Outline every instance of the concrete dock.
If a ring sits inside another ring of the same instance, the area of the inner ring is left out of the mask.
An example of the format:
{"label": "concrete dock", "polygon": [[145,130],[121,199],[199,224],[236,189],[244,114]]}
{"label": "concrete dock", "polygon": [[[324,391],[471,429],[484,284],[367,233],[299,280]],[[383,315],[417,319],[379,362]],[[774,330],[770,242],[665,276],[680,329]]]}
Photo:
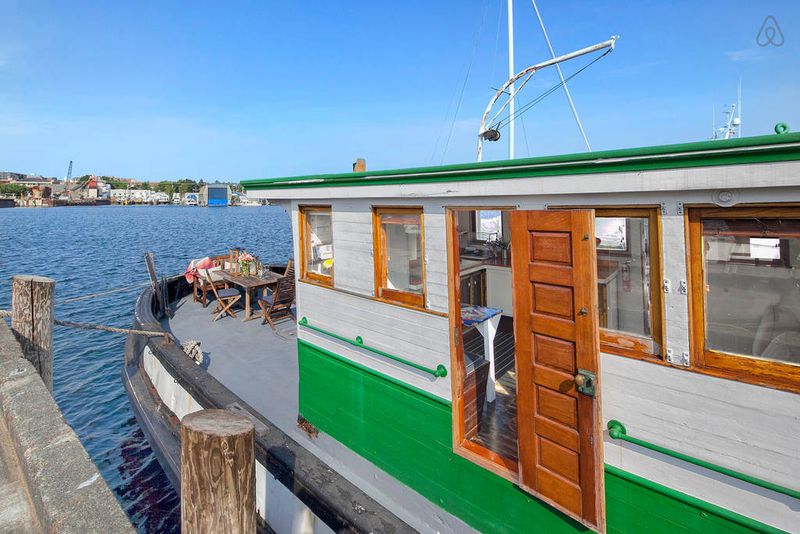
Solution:
{"label": "concrete dock", "polygon": [[0,532],[29,533],[39,532],[80,533],[135,532],[129,520],[72,429],[67,424],[44,383],[30,362],[23,357],[19,343],[5,321],[0,318]]}

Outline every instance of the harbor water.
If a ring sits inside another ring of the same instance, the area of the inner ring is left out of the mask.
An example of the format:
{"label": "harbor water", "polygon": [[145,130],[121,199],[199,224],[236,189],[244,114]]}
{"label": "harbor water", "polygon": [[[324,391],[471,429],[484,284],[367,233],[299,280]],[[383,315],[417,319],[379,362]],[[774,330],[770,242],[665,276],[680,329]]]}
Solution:
{"label": "harbor water", "polygon": [[[159,276],[181,273],[192,258],[225,253],[232,247],[245,248],[266,263],[283,263],[292,255],[290,220],[283,210],[274,206],[246,208],[205,208],[170,206],[112,206],[39,209],[0,209],[0,309],[10,309],[10,277],[15,274],[38,274],[56,279],[56,318],[66,320],[130,328],[135,300],[148,279],[143,257],[146,251],[154,252]],[[125,335],[56,327],[54,335],[54,398],[139,532],[179,532],[179,502],[136,421],[121,380]],[[77,297],[121,288],[128,289],[76,301]]]}

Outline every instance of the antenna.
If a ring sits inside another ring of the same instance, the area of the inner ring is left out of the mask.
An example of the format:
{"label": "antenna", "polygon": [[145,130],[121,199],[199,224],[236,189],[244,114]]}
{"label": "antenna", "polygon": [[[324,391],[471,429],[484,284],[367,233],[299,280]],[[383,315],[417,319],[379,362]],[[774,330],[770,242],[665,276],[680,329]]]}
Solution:
{"label": "antenna", "polygon": [[741,76],[738,81],[737,100],[738,101],[737,112],[738,112],[737,119],[735,119],[734,124],[738,127],[737,132],[737,137],[742,137],[741,127],[742,129],[742,122],[741,118],[742,108],[741,83]]}
{"label": "antenna", "polygon": [[715,107],[712,103],[712,138],[710,139],[717,139],[716,119],[715,118]]}
{"label": "antenna", "polygon": [[508,88],[509,92],[509,116],[508,131],[509,137],[508,156],[509,160],[514,159],[515,131],[514,125],[515,105],[515,89],[513,79],[515,75],[514,64],[514,46],[513,23],[513,0],[508,0],[507,4],[508,38],[508,67],[509,77],[512,81]]}

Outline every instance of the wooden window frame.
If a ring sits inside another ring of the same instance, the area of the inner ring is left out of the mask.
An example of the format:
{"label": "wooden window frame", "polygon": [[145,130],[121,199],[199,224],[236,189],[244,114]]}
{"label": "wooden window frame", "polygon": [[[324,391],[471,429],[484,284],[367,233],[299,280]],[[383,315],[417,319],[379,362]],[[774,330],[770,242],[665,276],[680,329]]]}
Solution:
{"label": "wooden window frame", "polygon": [[800,393],[800,366],[744,355],[740,355],[707,349],[705,345],[705,305],[704,250],[702,236],[702,219],[725,218],[730,219],[759,217],[764,218],[783,218],[800,219],[800,207],[765,206],[763,207],[723,208],[716,207],[712,208],[696,207],[688,208],[685,216],[687,240],[686,254],[689,271],[690,319],[690,344],[693,370],[719,377],[796,393]]}
{"label": "wooden window frame", "polygon": [[[651,338],[604,328],[600,328],[601,352],[643,360],[663,363],[665,350],[664,337],[665,328],[664,323],[662,286],[663,272],[660,209],[655,207],[595,207],[595,217],[617,217],[648,218],[648,238],[650,246],[650,302]],[[661,351],[654,350],[657,345]]]}
{"label": "wooden window frame", "polygon": [[460,266],[456,214],[461,211],[486,210],[514,211],[516,207],[469,206],[459,207],[447,206],[445,215],[447,256],[448,264],[449,325],[453,337],[450,344],[451,350],[452,422],[453,449],[454,453],[497,475],[515,483],[519,481],[519,463],[511,460],[489,449],[471,441],[465,437],[464,418],[464,382],[465,372],[462,340],[463,336],[463,327],[461,317]]}
{"label": "wooden window frame", "polygon": [[[300,279],[318,284],[327,287],[333,287],[334,281],[335,265],[331,267],[331,275],[329,276],[307,271],[307,256],[308,252],[307,248],[309,228],[306,214],[309,212],[326,212],[330,213],[332,227],[332,207],[329,205],[302,205],[298,207],[299,244],[300,250]],[[333,247],[333,237],[331,237],[331,243]],[[334,248],[334,259],[335,257],[335,246]]]}
{"label": "wooden window frame", "polygon": [[[373,206],[374,285],[375,298],[380,301],[422,310],[426,310],[427,295],[426,286],[424,209],[420,206],[407,207],[403,206],[377,207]],[[387,263],[384,259],[385,255],[386,238],[380,221],[383,214],[390,215],[407,215],[411,214],[419,216],[421,257],[422,285],[422,293],[414,293],[387,288]]]}

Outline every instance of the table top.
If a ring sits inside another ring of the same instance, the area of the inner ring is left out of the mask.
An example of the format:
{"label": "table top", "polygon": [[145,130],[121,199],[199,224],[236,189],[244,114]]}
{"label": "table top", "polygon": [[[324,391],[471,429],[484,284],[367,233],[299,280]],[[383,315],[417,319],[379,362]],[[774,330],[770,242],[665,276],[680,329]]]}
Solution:
{"label": "table top", "polygon": [[249,275],[245,276],[240,273],[236,273],[226,270],[220,270],[216,272],[223,280],[240,286],[246,288],[253,288],[265,286],[276,282],[283,276],[266,270],[261,277],[255,275]]}
{"label": "table top", "polygon": [[484,322],[497,315],[501,314],[503,310],[499,308],[495,308],[472,305],[462,305],[461,310],[461,318],[464,325],[469,326]]}

